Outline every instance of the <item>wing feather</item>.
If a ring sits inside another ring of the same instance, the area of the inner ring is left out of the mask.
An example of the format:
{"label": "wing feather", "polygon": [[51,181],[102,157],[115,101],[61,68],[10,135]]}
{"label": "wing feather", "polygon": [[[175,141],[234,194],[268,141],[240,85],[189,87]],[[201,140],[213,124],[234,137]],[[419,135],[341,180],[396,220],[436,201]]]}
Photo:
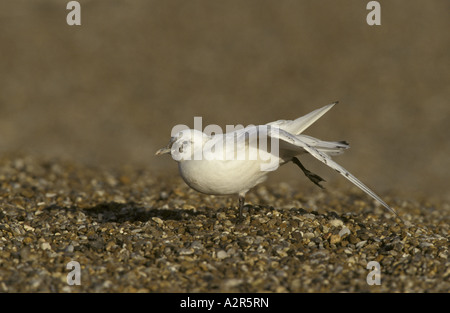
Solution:
{"label": "wing feather", "polygon": [[[377,195],[369,188],[344,168],[331,159],[327,154],[322,152],[301,140],[300,136],[296,136],[282,129],[272,128],[269,133],[270,137],[275,137],[289,145],[284,145],[284,149],[290,149],[294,151],[300,152],[305,151],[326,165],[330,167],[335,170],[362,190],[371,197],[377,201],[381,204],[392,213],[398,217],[399,217],[397,213],[386,203]],[[283,153],[281,150],[280,152],[281,156]]]}
{"label": "wing feather", "polygon": [[292,134],[296,134],[297,135],[301,133],[310,126],[321,117],[334,106],[337,102],[332,103],[321,108],[315,110],[305,115],[294,120],[280,120],[276,121],[266,124],[267,125],[278,127]]}

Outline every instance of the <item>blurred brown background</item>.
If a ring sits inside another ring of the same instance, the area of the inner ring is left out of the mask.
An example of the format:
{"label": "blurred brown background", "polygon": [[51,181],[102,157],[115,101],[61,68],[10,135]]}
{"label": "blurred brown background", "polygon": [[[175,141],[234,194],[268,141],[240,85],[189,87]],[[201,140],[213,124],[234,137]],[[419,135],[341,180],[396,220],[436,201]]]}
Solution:
{"label": "blurred brown background", "polygon": [[[260,124],[279,119],[293,119],[336,100],[341,102],[305,133],[326,140],[348,140],[353,148],[336,160],[379,193],[398,193],[448,197],[450,168],[449,120],[450,112],[450,0],[416,1],[407,0],[381,1],[381,26],[367,26],[367,1],[346,0],[342,1],[182,0],[80,1],[82,26],[67,26],[66,0],[0,1],[0,154],[21,153],[47,157],[58,157],[94,165],[118,166],[124,164],[149,167],[157,174],[176,174],[176,164],[168,157],[154,157],[154,152],[168,141],[172,127],[177,124],[193,125],[193,116],[203,116],[203,125]],[[289,165],[274,173],[272,179],[309,185],[301,172]],[[332,183],[344,178],[307,157],[304,163]]]}

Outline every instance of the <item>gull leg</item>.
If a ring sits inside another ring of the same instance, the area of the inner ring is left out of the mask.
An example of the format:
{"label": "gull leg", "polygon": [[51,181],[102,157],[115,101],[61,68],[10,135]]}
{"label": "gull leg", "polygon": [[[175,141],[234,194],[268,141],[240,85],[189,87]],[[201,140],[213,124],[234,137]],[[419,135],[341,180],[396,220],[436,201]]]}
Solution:
{"label": "gull leg", "polygon": [[295,164],[300,167],[300,169],[304,172],[305,176],[315,184],[321,188],[324,189],[324,188],[321,184],[320,186],[320,182],[325,181],[325,180],[316,174],[313,173],[306,169],[297,157],[293,157],[291,161]]}
{"label": "gull leg", "polygon": [[239,195],[239,219],[242,219],[242,213],[244,205],[245,199],[245,195]]}

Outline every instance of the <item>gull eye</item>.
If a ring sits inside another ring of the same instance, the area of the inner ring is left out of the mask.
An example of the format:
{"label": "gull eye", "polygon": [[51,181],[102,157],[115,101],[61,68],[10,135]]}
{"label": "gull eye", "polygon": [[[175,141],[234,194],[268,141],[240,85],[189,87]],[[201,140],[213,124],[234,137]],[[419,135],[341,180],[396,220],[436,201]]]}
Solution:
{"label": "gull eye", "polygon": [[180,145],[178,149],[179,153],[183,153],[184,149],[184,147],[188,145],[190,143],[187,141],[183,141],[181,145]]}

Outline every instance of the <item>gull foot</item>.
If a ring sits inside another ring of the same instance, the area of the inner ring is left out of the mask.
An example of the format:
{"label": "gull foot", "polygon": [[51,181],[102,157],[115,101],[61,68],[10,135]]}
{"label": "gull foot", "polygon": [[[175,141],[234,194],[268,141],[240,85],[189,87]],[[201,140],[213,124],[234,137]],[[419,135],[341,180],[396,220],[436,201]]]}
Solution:
{"label": "gull foot", "polygon": [[321,184],[320,186],[320,182],[325,181],[325,180],[318,175],[313,173],[304,167],[302,163],[295,157],[293,157],[292,160],[293,163],[300,167],[300,169],[304,172],[305,176],[315,184],[321,188],[324,189],[324,188]]}

